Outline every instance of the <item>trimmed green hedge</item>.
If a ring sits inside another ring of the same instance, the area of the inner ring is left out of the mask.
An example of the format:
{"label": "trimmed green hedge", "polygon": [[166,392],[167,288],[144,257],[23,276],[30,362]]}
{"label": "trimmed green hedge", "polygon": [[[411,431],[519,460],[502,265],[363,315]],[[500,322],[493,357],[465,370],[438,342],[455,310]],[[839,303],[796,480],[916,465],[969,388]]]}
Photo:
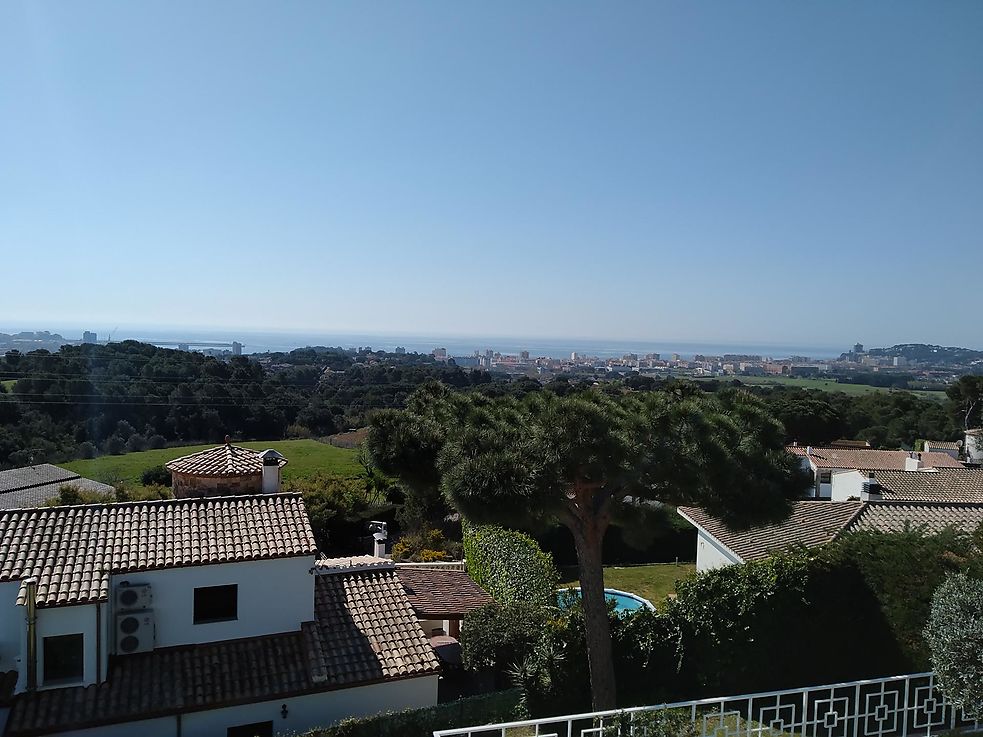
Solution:
{"label": "trimmed green hedge", "polygon": [[332,727],[309,731],[305,737],[432,737],[432,733],[437,730],[507,721],[517,718],[521,692],[517,689],[503,691],[460,699],[435,706],[408,710],[359,719],[348,719]]}
{"label": "trimmed green hedge", "polygon": [[551,555],[543,552],[532,538],[520,532],[493,525],[475,525],[466,522],[463,527],[463,542],[468,574],[494,598],[504,606],[522,602],[544,605],[555,604],[555,592],[559,577]]}

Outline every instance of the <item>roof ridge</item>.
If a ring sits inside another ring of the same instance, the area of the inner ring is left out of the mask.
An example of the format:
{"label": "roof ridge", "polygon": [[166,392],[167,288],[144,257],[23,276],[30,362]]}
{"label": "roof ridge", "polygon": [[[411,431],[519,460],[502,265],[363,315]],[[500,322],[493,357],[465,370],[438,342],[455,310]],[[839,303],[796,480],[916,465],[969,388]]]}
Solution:
{"label": "roof ridge", "polygon": [[252,494],[230,494],[211,496],[157,499],[103,502],[85,504],[61,505],[7,509],[0,509],[0,517],[14,513],[43,512],[80,509],[114,508],[174,504],[186,503],[191,504],[196,503],[215,502],[250,499],[286,497],[291,498],[302,497],[302,492],[288,492],[266,493],[259,492]]}

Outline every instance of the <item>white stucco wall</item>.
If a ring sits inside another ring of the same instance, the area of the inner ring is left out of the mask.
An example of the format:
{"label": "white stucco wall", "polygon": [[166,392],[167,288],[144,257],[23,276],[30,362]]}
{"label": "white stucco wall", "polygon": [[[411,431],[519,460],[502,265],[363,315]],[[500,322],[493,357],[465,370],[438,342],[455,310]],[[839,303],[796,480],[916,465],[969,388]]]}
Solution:
{"label": "white stucco wall", "polygon": [[854,470],[848,471],[835,472],[832,476],[831,493],[831,497],[833,501],[845,501],[851,498],[861,498],[861,494],[864,481],[867,477],[866,473]]}
{"label": "white stucco wall", "polygon": [[[38,682],[39,689],[60,688],[70,685],[90,685],[96,683],[97,642],[96,631],[96,604],[43,608],[37,608],[37,636]],[[57,683],[53,685],[48,683],[44,671],[45,647],[44,638],[79,633],[83,635],[84,674],[82,680],[76,684]],[[17,686],[27,685],[21,682]]]}
{"label": "white stucco wall", "polygon": [[696,565],[698,573],[704,571],[735,564],[740,563],[740,560],[720,544],[711,536],[703,530],[698,528]]}
{"label": "white stucco wall", "polygon": [[[273,721],[275,735],[301,733],[315,727],[329,726],[345,718],[373,715],[378,713],[433,705],[437,703],[437,675],[418,678],[236,706],[208,711],[184,713],[180,718],[180,737],[223,737],[229,727],[268,721]],[[171,717],[57,733],[74,737],[178,737],[178,717]],[[288,710],[287,719],[282,718],[281,709],[285,703]]]}
{"label": "white stucco wall", "polygon": [[[157,647],[193,644],[264,635],[298,630],[302,622],[314,620],[314,581],[310,571],[314,563],[313,555],[294,558],[243,562],[150,571],[113,576],[113,591],[123,580],[132,584],[149,583],[152,587]],[[238,584],[238,619],[231,621],[194,624],[194,588],[226,584]],[[115,611],[112,616],[115,635]]]}

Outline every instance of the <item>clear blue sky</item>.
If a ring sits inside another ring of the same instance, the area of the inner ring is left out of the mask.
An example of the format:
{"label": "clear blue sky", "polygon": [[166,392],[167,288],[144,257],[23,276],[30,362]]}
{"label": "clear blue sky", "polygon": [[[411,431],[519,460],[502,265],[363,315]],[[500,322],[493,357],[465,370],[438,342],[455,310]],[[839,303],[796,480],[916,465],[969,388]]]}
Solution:
{"label": "clear blue sky", "polygon": [[983,2],[534,2],[198,2],[58,2],[5,0],[0,6],[0,246],[3,260],[0,323],[30,327],[135,324],[575,337],[788,341],[817,345],[922,341],[983,347]]}

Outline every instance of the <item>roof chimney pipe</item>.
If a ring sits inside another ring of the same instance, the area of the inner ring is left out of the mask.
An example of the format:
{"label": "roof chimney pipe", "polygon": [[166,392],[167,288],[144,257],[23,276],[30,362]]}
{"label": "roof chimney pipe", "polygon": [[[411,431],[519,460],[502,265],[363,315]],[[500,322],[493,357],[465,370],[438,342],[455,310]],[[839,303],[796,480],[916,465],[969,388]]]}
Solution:
{"label": "roof chimney pipe", "polygon": [[38,683],[37,670],[37,612],[36,605],[38,580],[34,576],[24,580],[27,633],[27,654],[26,691],[31,692],[36,691]]}

